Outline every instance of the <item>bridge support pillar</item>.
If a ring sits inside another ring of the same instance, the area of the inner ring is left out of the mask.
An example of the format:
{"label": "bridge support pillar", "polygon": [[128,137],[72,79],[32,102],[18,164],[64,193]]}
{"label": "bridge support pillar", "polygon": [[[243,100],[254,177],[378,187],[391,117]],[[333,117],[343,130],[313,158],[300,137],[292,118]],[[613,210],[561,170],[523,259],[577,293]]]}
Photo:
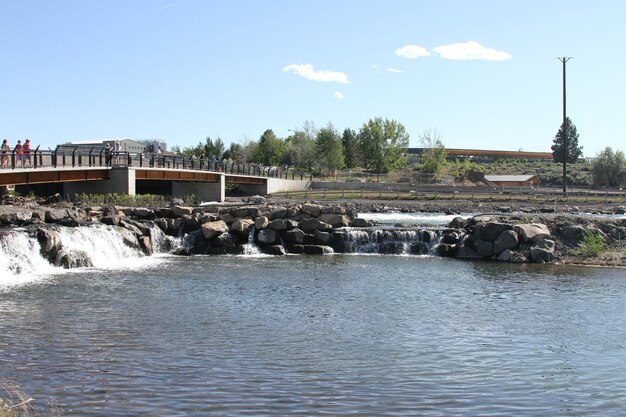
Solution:
{"label": "bridge support pillar", "polygon": [[81,181],[64,183],[64,197],[72,201],[75,200],[77,194],[109,194],[114,193],[118,194],[135,195],[136,191],[135,170],[126,168],[114,168],[109,171],[109,179],[102,181]]}
{"label": "bridge support pillar", "polygon": [[204,202],[214,201],[221,202],[225,201],[225,175],[221,173],[219,181],[215,183],[207,182],[188,182],[176,181],[172,182],[172,197],[181,197],[187,195],[196,195],[199,201]]}

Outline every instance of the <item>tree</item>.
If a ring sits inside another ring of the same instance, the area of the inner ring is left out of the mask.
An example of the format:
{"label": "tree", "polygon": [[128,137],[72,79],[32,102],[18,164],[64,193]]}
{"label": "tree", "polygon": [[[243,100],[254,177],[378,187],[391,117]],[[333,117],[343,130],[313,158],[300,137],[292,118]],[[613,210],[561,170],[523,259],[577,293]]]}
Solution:
{"label": "tree", "polygon": [[378,173],[387,172],[395,168],[405,166],[407,162],[407,149],[409,142],[409,136],[403,125],[393,120],[378,118],[370,119],[370,120],[361,127],[358,136],[358,142],[365,167],[374,170]]}
{"label": "tree", "polygon": [[271,129],[267,129],[260,138],[254,153],[254,160],[259,163],[266,165],[279,165],[285,149],[284,141],[278,138]]}
{"label": "tree", "polygon": [[447,164],[447,154],[439,133],[435,130],[426,130],[419,136],[420,142],[424,150],[421,156],[424,172],[429,173],[438,174]]}
{"label": "tree", "polygon": [[355,131],[351,129],[347,128],[343,131],[342,141],[345,163],[348,168],[353,168],[357,166],[359,160],[358,149],[357,136]]}
{"label": "tree", "polygon": [[316,165],[319,167],[320,171],[331,171],[343,168],[344,166],[344,158],[341,138],[335,128],[329,123],[327,126],[319,130],[315,142],[315,146],[317,161]]}
{"label": "tree", "polygon": [[[579,136],[575,125],[571,121],[569,117],[566,118],[567,136],[567,156],[566,163],[575,163],[582,155],[582,146],[578,145]],[[563,125],[562,123],[554,139],[553,144],[551,147],[553,156],[553,161],[557,163],[563,163],[563,151],[564,147],[563,134]]]}
{"label": "tree", "polygon": [[282,162],[285,164],[309,170],[312,170],[314,164],[316,159],[315,150],[315,140],[318,131],[312,121],[306,121],[301,129],[297,129],[293,131],[293,134],[288,137],[285,142],[285,151]]}
{"label": "tree", "polygon": [[607,147],[595,156],[592,165],[592,176],[594,186],[609,186],[613,187],[624,186],[626,185],[626,159],[624,153],[621,151],[614,151],[611,147]]}

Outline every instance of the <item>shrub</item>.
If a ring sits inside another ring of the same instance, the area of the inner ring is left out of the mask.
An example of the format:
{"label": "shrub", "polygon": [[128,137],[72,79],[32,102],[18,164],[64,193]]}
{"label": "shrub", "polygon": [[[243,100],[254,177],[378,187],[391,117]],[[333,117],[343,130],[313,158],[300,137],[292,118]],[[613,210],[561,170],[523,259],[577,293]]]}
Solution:
{"label": "shrub", "polygon": [[586,232],[581,243],[580,243],[579,247],[573,250],[572,254],[576,255],[589,256],[597,256],[606,250],[607,246],[601,234],[597,231],[589,231],[591,232]]}

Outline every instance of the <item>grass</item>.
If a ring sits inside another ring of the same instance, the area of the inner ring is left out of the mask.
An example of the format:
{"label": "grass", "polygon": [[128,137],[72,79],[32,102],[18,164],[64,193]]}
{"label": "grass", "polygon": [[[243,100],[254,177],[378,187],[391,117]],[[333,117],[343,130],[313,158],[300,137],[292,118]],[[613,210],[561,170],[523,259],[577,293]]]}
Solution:
{"label": "grass", "polygon": [[55,403],[49,404],[49,410],[45,413],[37,409],[34,405],[34,400],[26,395],[22,389],[18,385],[5,381],[0,381],[0,417],[61,417],[61,411]]}
{"label": "grass", "polygon": [[[98,206],[117,205],[127,207],[135,207],[158,208],[168,206],[171,198],[167,196],[147,194],[131,195],[113,193],[111,194],[76,194],[76,201],[85,206]],[[191,205],[198,205],[198,200],[195,194],[187,195],[182,198],[184,204]]]}
{"label": "grass", "polygon": [[579,246],[571,251],[571,255],[588,256],[597,256],[606,251],[607,249],[607,245],[600,233],[596,231],[586,232],[582,241]]}

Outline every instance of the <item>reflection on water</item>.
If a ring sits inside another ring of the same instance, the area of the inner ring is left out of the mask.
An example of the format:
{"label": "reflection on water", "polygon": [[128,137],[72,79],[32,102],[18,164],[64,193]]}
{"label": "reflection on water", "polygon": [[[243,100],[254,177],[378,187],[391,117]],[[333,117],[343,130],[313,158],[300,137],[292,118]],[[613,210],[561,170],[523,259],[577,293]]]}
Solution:
{"label": "reflection on water", "polygon": [[333,256],[314,257],[298,256],[253,258],[231,257],[162,258],[159,264],[139,271],[88,272],[57,276],[37,285],[16,288],[0,294],[0,376],[20,383],[38,401],[55,397],[70,416],[175,415],[440,415],[463,416],[488,415],[621,415],[626,393],[625,373],[626,277],[623,270],[463,262],[435,257]]}

